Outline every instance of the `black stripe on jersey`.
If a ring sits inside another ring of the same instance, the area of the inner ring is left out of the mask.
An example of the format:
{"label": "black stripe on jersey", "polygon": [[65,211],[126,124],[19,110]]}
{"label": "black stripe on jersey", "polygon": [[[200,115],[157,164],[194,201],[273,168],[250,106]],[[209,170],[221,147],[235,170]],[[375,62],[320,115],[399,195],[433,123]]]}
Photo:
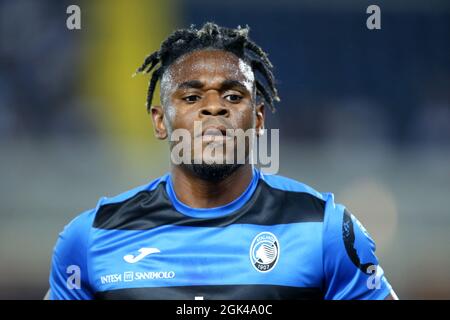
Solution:
{"label": "black stripe on jersey", "polygon": [[193,300],[197,297],[203,297],[204,300],[319,300],[323,299],[323,292],[318,288],[312,288],[269,285],[209,285],[205,286],[184,286],[162,287],[129,288],[98,292],[94,295],[96,299],[111,300]]}
{"label": "black stripe on jersey", "polygon": [[355,247],[355,236],[353,222],[351,218],[351,214],[345,208],[344,211],[343,216],[342,233],[346,251],[350,259],[355,266],[359,269],[366,274],[370,275],[375,269],[371,270],[370,267],[377,265],[371,262],[366,263],[362,263]]}
{"label": "black stripe on jersey", "polygon": [[165,182],[161,183],[153,191],[141,191],[132,197],[121,202],[101,206],[96,215],[93,226],[102,229],[137,230],[146,230],[166,225],[205,227],[225,227],[232,224],[244,224],[271,225],[304,222],[323,222],[325,201],[305,192],[297,192],[281,190],[270,187],[265,181],[260,180],[251,198],[239,209],[225,216],[210,218],[199,218],[189,217],[175,210],[167,194],[165,187]]}

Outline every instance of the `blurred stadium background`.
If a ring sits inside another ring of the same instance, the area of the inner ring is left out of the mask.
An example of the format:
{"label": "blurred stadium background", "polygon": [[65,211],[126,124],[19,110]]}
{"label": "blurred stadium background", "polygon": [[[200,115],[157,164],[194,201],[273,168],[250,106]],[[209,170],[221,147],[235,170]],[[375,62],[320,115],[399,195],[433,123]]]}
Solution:
{"label": "blurred stadium background", "polygon": [[[144,104],[148,78],[131,76],[146,54],[158,48],[161,41],[176,28],[211,21],[230,27],[248,24],[251,28],[251,37],[268,52],[276,69],[282,101],[276,113],[268,115],[268,128],[280,128],[281,173],[303,181],[321,191],[332,191],[365,225],[378,244],[377,252],[389,279],[402,299],[450,299],[450,40],[450,1],[343,1],[234,0],[220,1],[197,0],[107,1],[5,1],[0,3],[0,299],[40,299],[46,291],[52,248],[62,227],[79,213],[94,206],[99,197],[117,193],[147,182],[165,172],[169,166],[166,144],[155,140]],[[366,7],[371,4],[380,5],[382,14],[382,30],[370,31],[366,28]],[[81,8],[82,30],[69,31],[66,27],[66,7],[77,3]]]}

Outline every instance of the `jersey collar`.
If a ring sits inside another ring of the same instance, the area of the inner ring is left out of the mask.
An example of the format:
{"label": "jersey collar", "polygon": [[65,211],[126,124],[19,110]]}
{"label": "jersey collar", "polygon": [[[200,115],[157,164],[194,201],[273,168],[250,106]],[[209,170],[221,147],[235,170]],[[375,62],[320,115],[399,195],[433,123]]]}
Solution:
{"label": "jersey collar", "polygon": [[260,173],[258,169],[253,168],[253,175],[252,179],[250,183],[244,192],[237,198],[231,202],[225,205],[217,207],[209,208],[194,208],[187,205],[181,202],[177,197],[174,190],[170,173],[167,177],[166,191],[175,209],[181,213],[191,217],[198,218],[211,218],[224,216],[234,212],[239,209],[250,199],[254,192],[257,186],[260,177]]}

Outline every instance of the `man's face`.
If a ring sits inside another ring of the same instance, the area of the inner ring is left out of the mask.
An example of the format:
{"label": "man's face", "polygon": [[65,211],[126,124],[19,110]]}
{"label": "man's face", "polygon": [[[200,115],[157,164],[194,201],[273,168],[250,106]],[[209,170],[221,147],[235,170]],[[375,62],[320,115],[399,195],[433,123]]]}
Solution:
{"label": "man's face", "polygon": [[[208,159],[210,153],[200,152],[194,152],[195,144],[193,139],[200,139],[202,150],[212,146],[223,152],[223,157],[231,156],[230,153],[234,153],[234,159],[236,163],[236,142],[233,148],[225,148],[226,143],[233,142],[236,138],[226,134],[226,129],[241,129],[245,131],[249,129],[254,129],[258,132],[263,126],[264,118],[263,105],[255,106],[254,81],[254,75],[249,65],[230,52],[218,50],[201,50],[184,55],[172,64],[163,76],[161,82],[161,99],[164,111],[157,107],[152,107],[152,114],[158,138],[163,138],[178,129],[185,129],[190,132],[192,143],[191,155],[194,163],[202,163],[198,165],[192,165],[191,168],[207,178],[209,171],[218,178],[235,170],[239,165],[211,164],[214,159]],[[194,122],[201,125],[200,137],[194,129]],[[248,159],[249,149],[248,144],[245,149],[245,158]],[[176,143],[171,142],[171,150]],[[203,159],[198,159],[199,154]],[[217,151],[214,158],[217,159]]]}

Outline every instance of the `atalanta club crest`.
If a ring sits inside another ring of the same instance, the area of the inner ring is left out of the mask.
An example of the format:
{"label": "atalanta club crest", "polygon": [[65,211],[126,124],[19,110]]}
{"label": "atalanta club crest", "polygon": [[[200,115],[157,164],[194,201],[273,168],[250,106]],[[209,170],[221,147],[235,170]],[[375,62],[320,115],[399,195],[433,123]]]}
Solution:
{"label": "atalanta club crest", "polygon": [[260,232],[253,240],[250,249],[250,259],[252,264],[257,271],[262,272],[267,272],[272,270],[275,266],[279,260],[280,248],[279,242],[275,235],[269,232]]}

